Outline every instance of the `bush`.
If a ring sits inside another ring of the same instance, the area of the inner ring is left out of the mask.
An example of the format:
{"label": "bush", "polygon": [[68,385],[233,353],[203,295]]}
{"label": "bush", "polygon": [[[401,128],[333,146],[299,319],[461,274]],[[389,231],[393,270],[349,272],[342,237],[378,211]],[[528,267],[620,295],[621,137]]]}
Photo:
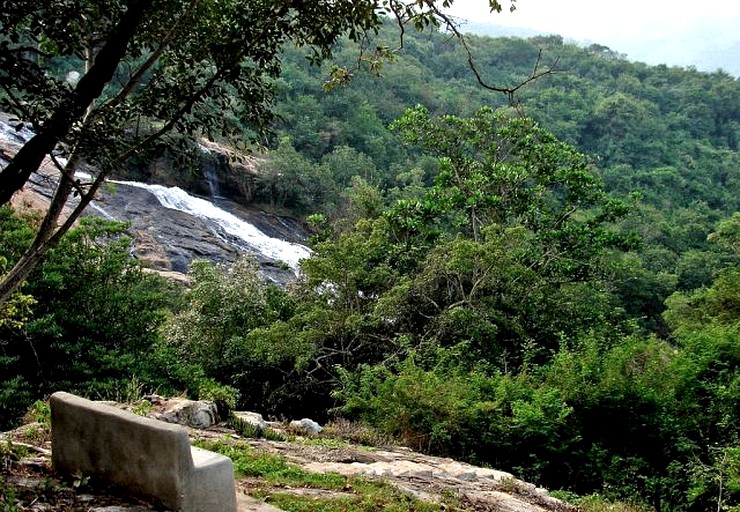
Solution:
{"label": "bush", "polygon": [[293,301],[286,292],[265,282],[255,261],[245,257],[229,267],[202,262],[194,263],[192,269],[193,280],[191,289],[185,294],[182,309],[170,317],[161,329],[164,353],[178,361],[179,365],[194,369],[199,375],[184,383],[191,394],[218,392],[216,399],[230,401],[229,407],[255,408],[274,414],[289,414],[299,407],[309,406],[308,402],[301,404],[304,391],[296,371],[311,354],[314,345],[301,342],[283,320],[291,316],[294,309]]}
{"label": "bush", "polygon": [[[0,348],[0,371],[13,378],[0,382],[0,407],[5,413],[2,418],[15,418],[35,400],[60,389],[96,398],[116,399],[126,394],[128,385],[135,379],[142,388],[172,390],[167,374],[170,370],[160,365],[162,359],[158,352],[158,328],[165,317],[164,312],[175,304],[177,290],[163,278],[143,271],[129,253],[130,242],[123,234],[124,224],[84,218],[77,227],[69,232],[30,277],[24,289],[36,302],[31,313],[20,329],[6,330]],[[15,254],[4,232],[0,246],[10,257]]]}
{"label": "bush", "polygon": [[552,474],[563,471],[559,463],[576,437],[570,427],[571,409],[562,399],[556,389],[538,385],[532,377],[524,373],[518,375],[502,374],[486,375],[473,373],[457,374],[449,370],[426,370],[408,358],[395,373],[383,367],[364,367],[358,374],[346,376],[340,396],[344,403],[341,412],[361,419],[388,435],[399,438],[407,445],[417,450],[458,457],[518,472],[520,476],[536,481],[542,481]]}

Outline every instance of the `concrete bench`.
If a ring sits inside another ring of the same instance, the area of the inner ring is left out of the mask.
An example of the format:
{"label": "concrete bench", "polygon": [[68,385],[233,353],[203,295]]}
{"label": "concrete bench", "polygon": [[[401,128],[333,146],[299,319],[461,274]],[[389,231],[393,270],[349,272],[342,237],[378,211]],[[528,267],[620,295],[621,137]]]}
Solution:
{"label": "concrete bench", "polygon": [[50,399],[52,427],[52,461],[55,469],[73,475],[79,474],[99,478],[129,492],[133,495],[152,501],[171,510],[181,512],[236,512],[236,499],[233,467],[230,459],[218,454],[190,446],[186,430],[182,427],[139,416],[111,406],[90,401],[68,393],[56,392]]}

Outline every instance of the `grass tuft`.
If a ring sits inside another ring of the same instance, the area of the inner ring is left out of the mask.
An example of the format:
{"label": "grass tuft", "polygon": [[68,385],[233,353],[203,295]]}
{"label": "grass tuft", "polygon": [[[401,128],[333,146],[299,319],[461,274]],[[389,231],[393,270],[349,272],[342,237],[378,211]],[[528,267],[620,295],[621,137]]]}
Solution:
{"label": "grass tuft", "polygon": [[242,437],[255,439],[262,438],[272,441],[286,441],[285,437],[280,433],[270,428],[263,428],[231,414],[226,423],[229,428],[233,429],[236,433]]}
{"label": "grass tuft", "polygon": [[393,445],[399,443],[391,437],[364,423],[354,422],[345,419],[339,418],[325,425],[319,437],[323,439],[343,440],[350,443],[373,447],[380,447]]}

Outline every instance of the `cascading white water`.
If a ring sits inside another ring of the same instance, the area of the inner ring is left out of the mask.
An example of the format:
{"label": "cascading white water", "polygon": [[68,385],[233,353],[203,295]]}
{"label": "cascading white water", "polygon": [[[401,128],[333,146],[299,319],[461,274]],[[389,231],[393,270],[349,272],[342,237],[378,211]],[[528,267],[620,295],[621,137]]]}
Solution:
{"label": "cascading white water", "polygon": [[271,259],[284,262],[298,274],[300,260],[308,258],[312,252],[307,247],[269,236],[253,225],[222,209],[207,200],[193,196],[178,187],[169,187],[133,182],[114,180],[110,180],[111,183],[145,189],[154,195],[164,207],[180,211],[195,216],[213,224],[225,233],[243,242],[246,247]]}
{"label": "cascading white water", "polygon": [[[312,254],[307,247],[269,236],[250,223],[204,199],[193,196],[178,187],[170,187],[118,180],[109,180],[109,182],[124,186],[136,187],[147,190],[155,196],[163,207],[180,211],[199,218],[211,225],[216,233],[229,243],[249,252],[261,254],[269,259],[286,263],[298,274],[300,260],[307,258]],[[28,141],[34,134],[30,129],[24,126],[20,130],[0,119],[0,139],[21,145]],[[114,218],[97,204],[91,203],[91,207],[110,220]],[[89,174],[77,171],[76,177],[88,180],[93,179]],[[210,151],[206,148],[202,147],[203,150]]]}

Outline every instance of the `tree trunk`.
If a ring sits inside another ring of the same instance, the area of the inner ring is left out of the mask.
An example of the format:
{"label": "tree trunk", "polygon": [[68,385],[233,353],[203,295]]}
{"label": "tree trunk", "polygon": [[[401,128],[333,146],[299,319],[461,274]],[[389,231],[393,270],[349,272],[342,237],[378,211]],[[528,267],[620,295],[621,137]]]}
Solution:
{"label": "tree trunk", "polygon": [[29,251],[25,252],[21,258],[14,266],[9,273],[5,275],[0,283],[0,304],[4,304],[23,283],[31,272],[38,264],[43,256],[44,251]]}
{"label": "tree trunk", "polygon": [[[31,245],[8,273],[4,275],[0,281],[0,304],[7,302],[10,298],[20,287],[49,250],[58,243],[61,238],[73,225],[93,198],[102,183],[107,172],[101,172],[86,194],[80,196],[80,202],[60,227],[56,226],[71,189],[71,178],[64,173],[44,219]],[[77,159],[72,158],[69,163],[71,163]],[[73,173],[73,168],[68,172]]]}
{"label": "tree trunk", "polygon": [[96,98],[100,96],[105,86],[111,79],[120,62],[125,55],[128,44],[135,34],[143,18],[145,12],[151,5],[154,0],[131,0],[127,10],[110,35],[89,71],[80,79],[70,100],[60,105],[40,129],[38,133],[23,146],[15,156],[10,164],[0,172],[0,206],[8,203],[15,192],[22,188],[33,172],[37,171],[46,155],[50,153],[63,137],[67,135],[75,122],[79,121]]}

